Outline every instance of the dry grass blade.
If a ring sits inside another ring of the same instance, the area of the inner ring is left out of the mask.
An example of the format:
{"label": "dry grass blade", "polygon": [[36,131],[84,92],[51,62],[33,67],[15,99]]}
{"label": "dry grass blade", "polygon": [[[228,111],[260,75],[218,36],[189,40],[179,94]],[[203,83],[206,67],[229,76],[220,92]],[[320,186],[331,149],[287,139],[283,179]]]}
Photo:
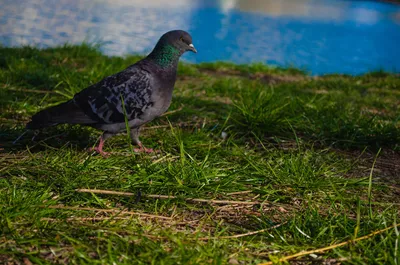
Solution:
{"label": "dry grass blade", "polygon": [[255,231],[253,231],[246,233],[234,235],[229,236],[211,237],[205,237],[199,238],[199,240],[203,240],[222,239],[231,239],[244,237],[258,234],[275,229],[282,226],[287,223],[287,221],[282,223],[281,223],[271,227]]}
{"label": "dry grass blade", "polygon": [[0,121],[4,122],[13,123],[25,122],[28,120],[26,119],[12,119],[0,117]]}
{"label": "dry grass blade", "polygon": [[[200,199],[188,198],[184,200],[190,202],[201,202],[213,204],[228,204],[247,205],[253,205],[260,204],[260,202],[242,201],[224,200],[217,200],[209,199],[211,200],[205,199]],[[157,198],[157,195],[152,195],[153,198]]]}
{"label": "dry grass blade", "polygon": [[44,94],[51,93],[55,93],[54,91],[46,90],[30,89],[19,88],[3,87],[3,89],[11,91],[23,92],[34,93]]}
{"label": "dry grass blade", "polygon": [[143,127],[142,130],[150,130],[164,128],[170,128],[170,125],[154,125],[156,126]]}
{"label": "dry grass blade", "polygon": [[181,107],[175,110],[170,111],[166,112],[160,116],[165,116],[170,115],[177,112],[181,111],[183,108],[183,106],[181,106]]}
{"label": "dry grass blade", "polygon": [[172,218],[171,217],[142,213],[130,211],[125,211],[121,209],[104,209],[85,207],[75,207],[59,205],[52,205],[50,206],[43,206],[43,208],[60,209],[67,210],[88,211],[106,212],[111,213],[116,213],[128,215],[136,215],[141,217],[152,218],[165,219],[172,220]]}
{"label": "dry grass blade", "polygon": [[132,216],[122,217],[112,216],[108,216],[106,217],[86,217],[78,218],[73,217],[64,219],[43,217],[43,218],[39,219],[42,221],[57,222],[62,221],[66,221],[70,222],[75,221],[99,221],[118,220],[130,220]]}
{"label": "dry grass blade", "polygon": [[233,195],[246,194],[254,192],[251,190],[245,190],[247,191],[232,192],[225,194],[228,195]]}
{"label": "dry grass blade", "polygon": [[[373,236],[377,235],[394,228],[400,227],[400,224],[396,224],[398,225],[393,225],[384,229],[376,231],[373,232],[367,235],[357,238],[353,240],[349,240],[338,244],[331,245],[326,247],[308,251],[303,251],[295,254],[280,258],[277,262],[282,262],[290,260],[299,257],[307,255],[316,253],[320,253],[343,246],[373,237]],[[260,263],[257,265],[271,265],[275,263],[271,261],[264,263]]]}
{"label": "dry grass blade", "polygon": [[[199,126],[199,121],[190,121],[186,122],[181,122],[173,126],[179,127],[192,126]],[[149,130],[165,128],[169,128],[172,127],[168,124],[164,124],[166,125],[161,125],[147,126],[143,127],[142,130]],[[207,120],[210,122],[214,122],[217,120]]]}
{"label": "dry grass blade", "polygon": [[[200,202],[214,204],[228,204],[249,205],[255,205],[261,203],[259,202],[243,201],[221,200],[206,199],[190,198],[186,198],[183,200],[190,202]],[[113,195],[132,196],[136,196],[136,193],[126,192],[112,191],[108,190],[86,189],[76,189],[77,192],[87,193],[106,194]],[[142,195],[143,197],[159,199],[176,199],[179,197],[167,195],[153,195],[149,194],[151,195]]]}

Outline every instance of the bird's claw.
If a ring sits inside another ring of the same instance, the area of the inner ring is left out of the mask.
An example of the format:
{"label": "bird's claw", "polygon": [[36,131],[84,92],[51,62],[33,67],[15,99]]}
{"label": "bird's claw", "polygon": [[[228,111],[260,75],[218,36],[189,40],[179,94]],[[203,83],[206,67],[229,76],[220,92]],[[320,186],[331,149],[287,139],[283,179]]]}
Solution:
{"label": "bird's claw", "polygon": [[92,147],[88,149],[89,152],[93,152],[93,151],[103,156],[104,157],[106,157],[110,155],[111,153],[103,151],[103,150],[98,147]]}

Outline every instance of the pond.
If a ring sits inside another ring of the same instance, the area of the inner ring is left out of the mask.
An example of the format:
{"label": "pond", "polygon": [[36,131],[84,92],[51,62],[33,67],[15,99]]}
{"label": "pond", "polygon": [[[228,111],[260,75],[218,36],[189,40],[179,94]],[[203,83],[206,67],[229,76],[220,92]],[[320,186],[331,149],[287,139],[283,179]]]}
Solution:
{"label": "pond", "polygon": [[261,62],[281,66],[292,66],[304,69],[315,75],[334,73],[358,74],[381,69],[396,72],[400,71],[400,5],[379,1],[307,0],[172,0],[2,0],[0,11],[0,44],[7,46],[31,45],[45,47],[60,45],[67,42],[74,44],[85,41],[91,43],[101,43],[101,50],[108,55],[144,54],[149,52],[162,33],[172,29],[184,29],[191,33],[199,54],[185,54],[183,60],[193,62],[229,61],[237,63],[246,63]]}

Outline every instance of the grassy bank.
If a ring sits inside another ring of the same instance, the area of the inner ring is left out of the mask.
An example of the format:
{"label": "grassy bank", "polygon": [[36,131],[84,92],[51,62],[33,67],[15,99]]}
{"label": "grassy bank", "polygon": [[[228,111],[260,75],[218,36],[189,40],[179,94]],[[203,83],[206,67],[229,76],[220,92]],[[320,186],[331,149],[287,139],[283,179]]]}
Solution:
{"label": "grassy bank", "polygon": [[[83,45],[42,50],[31,48],[0,48],[0,263],[21,264],[71,263],[128,264],[255,264],[271,261],[278,263],[280,259],[302,251],[332,246],[330,250],[290,259],[290,264],[400,264],[399,228],[392,228],[399,223],[400,195],[400,81],[399,75],[377,72],[355,77],[339,75],[312,77],[298,70],[273,68],[262,65],[241,66],[223,63],[190,65],[181,63],[172,104],[167,114],[143,128],[141,139],[146,146],[161,150],[160,155],[132,154],[126,135],[115,137],[106,142],[105,150],[113,152],[112,156],[105,158],[86,152],[87,148],[95,145],[100,133],[95,130],[78,126],[60,126],[47,129],[35,136],[31,131],[14,145],[13,141],[22,133],[30,116],[40,109],[69,99],[75,93],[106,76],[121,70],[136,61],[140,57],[106,57],[95,49]],[[127,194],[106,194],[87,192],[81,189],[91,189],[123,192]]]}

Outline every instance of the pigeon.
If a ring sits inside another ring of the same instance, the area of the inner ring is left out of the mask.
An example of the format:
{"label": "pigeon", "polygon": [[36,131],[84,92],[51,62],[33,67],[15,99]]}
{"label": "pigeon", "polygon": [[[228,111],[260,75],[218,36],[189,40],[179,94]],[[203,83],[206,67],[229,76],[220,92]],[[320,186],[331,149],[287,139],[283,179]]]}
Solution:
{"label": "pigeon", "polygon": [[139,138],[139,131],[140,127],[163,114],[169,108],[176,79],[178,62],[181,55],[188,51],[198,53],[192,42],[192,38],[190,34],[182,30],[173,30],[162,35],[155,47],[148,56],[114,75],[109,76],[79,92],[70,100],[55,106],[47,108],[33,115],[26,126],[27,129],[36,130],[60,124],[78,124],[95,128],[103,131],[97,147],[91,149],[102,155],[108,155],[103,149],[105,140],[119,133],[126,131],[126,118],[133,144],[137,144],[139,148],[133,151],[150,153],[154,150],[144,147]]}

